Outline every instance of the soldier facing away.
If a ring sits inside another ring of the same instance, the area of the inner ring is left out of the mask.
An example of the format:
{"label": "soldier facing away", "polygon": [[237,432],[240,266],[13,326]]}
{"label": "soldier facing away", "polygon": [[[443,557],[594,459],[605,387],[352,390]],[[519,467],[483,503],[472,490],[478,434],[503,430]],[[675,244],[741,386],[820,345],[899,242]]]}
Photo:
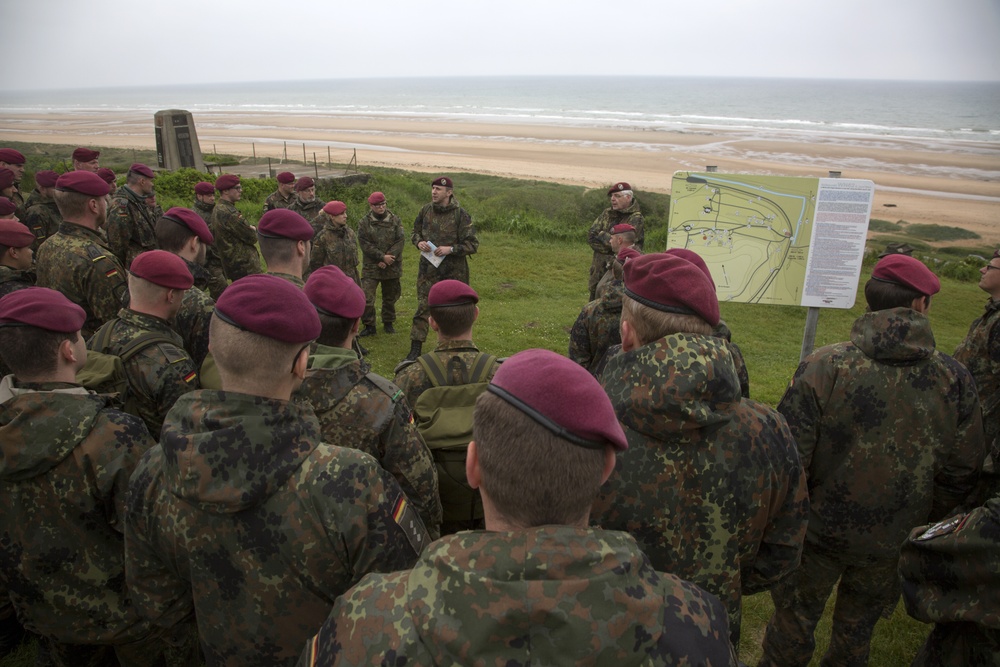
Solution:
{"label": "soldier facing away", "polygon": [[[217,299],[228,284],[226,280],[221,258],[214,245],[209,245],[206,249],[206,254],[204,266],[208,276],[208,291],[212,299]],[[211,183],[203,181],[197,183],[194,187],[195,199],[191,209],[210,227],[212,223],[212,215],[215,207],[216,199],[215,186]]]}
{"label": "soldier facing away", "polygon": [[527,350],[511,357],[500,369],[475,405],[475,429],[466,464],[468,480],[483,493],[487,530],[457,533],[435,541],[411,571],[368,577],[340,598],[317,636],[305,646],[299,667],[398,664],[419,667],[453,664],[528,665],[585,664],[601,666],[644,665],[736,665],[729,643],[725,610],[715,597],[675,576],[655,571],[634,540],[625,533],[587,528],[591,503],[627,444],[612,407],[596,381],[580,366],[548,350]]}
{"label": "soldier facing away", "polygon": [[313,411],[289,400],[306,373],[310,345],[322,332],[317,312],[300,289],[276,276],[254,275],[233,283],[218,300],[211,326],[210,345],[224,389],[186,393],[166,417],[159,444],[144,457],[131,480],[126,524],[127,580],[138,610],[160,627],[174,627],[195,618],[207,665],[247,666],[293,665],[304,643],[328,615],[335,599],[368,572],[409,568],[429,540],[422,523],[393,478],[364,452],[321,443],[320,426]]}
{"label": "soldier facing away", "polygon": [[32,194],[34,198],[32,203],[27,206],[23,222],[29,227],[36,239],[32,246],[35,252],[44,240],[57,232],[62,221],[54,196],[55,185],[59,176],[53,171],[43,170],[35,173],[36,189]]}
{"label": "soldier facing away", "polygon": [[264,213],[258,224],[257,234],[262,254],[264,258],[268,274],[277,276],[289,281],[300,289],[304,286],[304,275],[309,264],[312,253],[312,244],[315,234],[313,227],[298,213],[289,209],[278,208]]}
{"label": "soldier facing away", "polygon": [[778,407],[792,429],[810,484],[810,513],[801,567],[770,592],[776,609],[766,629],[761,665],[806,665],[814,652],[813,631],[835,586],[837,590],[830,644],[822,663],[833,665],[867,665],[871,633],[882,612],[896,606],[900,591],[896,574],[900,545],[913,527],[942,518],[964,501],[976,483],[985,454],[980,409],[973,379],[965,368],[950,357],[935,350],[928,314],[932,295],[940,291],[940,280],[916,258],[896,253],[879,260],[863,290],[870,310],[855,321],[849,341],[814,350],[799,366]]}

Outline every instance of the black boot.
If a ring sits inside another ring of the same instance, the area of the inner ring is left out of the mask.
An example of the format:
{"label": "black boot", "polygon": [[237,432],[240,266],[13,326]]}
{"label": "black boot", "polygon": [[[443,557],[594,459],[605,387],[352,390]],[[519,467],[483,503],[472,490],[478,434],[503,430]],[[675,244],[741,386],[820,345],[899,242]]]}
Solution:
{"label": "black boot", "polygon": [[421,354],[422,346],[422,342],[414,339],[411,343],[411,348],[409,354],[406,356],[405,361],[416,361]]}
{"label": "black boot", "polygon": [[386,334],[395,334],[396,330],[391,322],[389,322],[384,324],[384,330]]}
{"label": "black boot", "polygon": [[365,337],[375,335],[377,332],[375,325],[366,325],[360,332],[357,337]]}

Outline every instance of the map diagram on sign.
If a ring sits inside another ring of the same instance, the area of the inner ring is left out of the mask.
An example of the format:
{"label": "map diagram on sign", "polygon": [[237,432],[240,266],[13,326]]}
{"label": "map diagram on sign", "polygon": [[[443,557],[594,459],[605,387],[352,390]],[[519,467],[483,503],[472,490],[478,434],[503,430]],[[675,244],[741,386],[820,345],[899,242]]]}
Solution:
{"label": "map diagram on sign", "polygon": [[[689,248],[703,257],[712,274],[720,301],[838,307],[853,306],[874,186],[870,181],[676,172],[672,184],[668,248]],[[845,287],[843,278],[854,276],[854,286],[848,290],[850,306],[838,295],[822,294],[815,297],[820,303],[812,304],[807,293],[812,268],[809,264],[810,247],[813,242],[819,201],[820,227],[824,224],[823,211],[830,211],[830,226],[849,248],[836,257],[833,280],[828,282],[826,274],[812,283],[820,282],[820,293]]]}

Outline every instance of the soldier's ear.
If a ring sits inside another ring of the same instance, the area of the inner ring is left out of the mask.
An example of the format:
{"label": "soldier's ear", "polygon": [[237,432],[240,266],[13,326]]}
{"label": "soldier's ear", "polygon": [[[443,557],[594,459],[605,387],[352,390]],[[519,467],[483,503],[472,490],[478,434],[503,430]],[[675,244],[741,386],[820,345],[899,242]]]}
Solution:
{"label": "soldier's ear", "polygon": [[630,322],[629,322],[623,318],[620,322],[620,336],[623,351],[628,352],[642,345],[638,341],[635,331]]}
{"label": "soldier's ear", "polygon": [[433,316],[428,315],[428,323],[431,329],[435,332],[439,332],[439,327]]}
{"label": "soldier's ear", "polygon": [[479,310],[478,306],[475,306],[473,322],[477,321],[478,320]]}
{"label": "soldier's ear", "polygon": [[306,345],[299,352],[293,364],[292,372],[299,380],[304,380],[308,366],[308,362],[310,350],[310,345]]}
{"label": "soldier's ear", "polygon": [[471,441],[468,445],[466,459],[466,475],[469,486],[474,489],[479,489],[481,482],[481,472],[478,460],[478,453],[475,441]]}
{"label": "soldier's ear", "polygon": [[605,447],[605,453],[604,469],[602,475],[601,482],[602,486],[608,479],[614,470],[616,463],[616,453],[613,447],[609,445]]}

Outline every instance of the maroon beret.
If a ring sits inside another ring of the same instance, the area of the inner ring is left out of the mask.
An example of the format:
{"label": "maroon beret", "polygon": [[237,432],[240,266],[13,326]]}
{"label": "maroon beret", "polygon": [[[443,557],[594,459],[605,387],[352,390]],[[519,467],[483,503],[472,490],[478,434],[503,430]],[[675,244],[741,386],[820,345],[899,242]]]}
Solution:
{"label": "maroon beret", "polygon": [[385,195],[381,192],[376,191],[369,196],[367,201],[371,205],[382,203],[386,201]]}
{"label": "maroon beret", "polygon": [[173,207],[164,213],[163,218],[186,227],[206,245],[211,245],[214,241],[214,237],[204,220],[200,216],[190,209],[181,207]]}
{"label": "maroon beret", "polygon": [[[28,227],[18,221],[10,219],[0,219],[0,245],[15,248],[21,248],[29,246],[35,241],[35,237]],[[0,202],[10,202],[5,198],[0,198]]]}
{"label": "maroon beret", "polygon": [[297,180],[294,187],[295,191],[302,191],[314,186],[315,182],[312,177],[304,176]]}
{"label": "maroon beret", "polygon": [[607,193],[609,196],[615,192],[628,191],[632,189],[629,183],[625,182],[618,182],[610,187]]}
{"label": "maroon beret", "polygon": [[71,301],[60,292],[47,288],[34,286],[11,292],[0,299],[0,326],[33,326],[49,331],[61,333],[74,333],[80,331],[86,317],[84,309]]}
{"label": "maroon beret", "polygon": [[217,178],[214,185],[215,189],[221,192],[235,187],[240,184],[240,177],[232,174],[224,174]]}
{"label": "maroon beret", "polygon": [[617,256],[618,261],[623,264],[628,260],[630,260],[642,256],[642,253],[634,247],[627,247],[620,250]]}
{"label": "maroon beret", "polygon": [[714,279],[706,263],[702,257],[693,251],[685,248],[673,248],[665,251],[665,254],[677,256],[690,262],[696,266],[709,280],[715,287]]}
{"label": "maroon beret", "polygon": [[282,342],[294,344],[304,344],[316,339],[320,334],[321,326],[317,312],[302,290],[283,278],[266,274],[254,274],[235,281],[225,290],[216,303],[215,315],[228,324]]}
{"label": "maroon beret", "polygon": [[333,265],[328,265],[320,268],[311,273],[303,290],[309,300],[321,314],[350,319],[359,318],[363,313],[365,306],[365,297],[361,288],[338,267]]}
{"label": "maroon beret", "polygon": [[488,386],[487,390],[510,404],[556,435],[576,445],[598,450],[609,444],[618,451],[628,450],[628,443],[610,400],[600,383],[582,366],[552,351],[540,349],[529,349],[511,356],[499,368]]}
{"label": "maroon beret", "polygon": [[451,189],[453,188],[453,183],[451,179],[447,177],[440,177],[432,181],[431,185],[445,187]]}
{"label": "maroon beret", "polygon": [[100,151],[96,151],[82,147],[78,147],[72,152],[72,159],[81,162],[89,162],[99,158]]}
{"label": "maroon beret", "polygon": [[295,182],[295,175],[291,172],[285,171],[277,174],[276,178],[278,183],[289,184]]}
{"label": "maroon beret", "polygon": [[[98,169],[95,173],[106,182],[110,186],[114,187],[116,183],[116,176],[113,170],[109,168],[103,167]],[[36,179],[37,181],[37,174]]]}
{"label": "maroon beret", "polygon": [[343,213],[347,210],[346,204],[340,201],[334,200],[324,205],[322,210],[331,216],[337,216]]}
{"label": "maroon beret", "polygon": [[10,148],[0,148],[0,162],[18,165],[24,164],[26,160],[24,155],[18,151]]}
{"label": "maroon beret", "polygon": [[83,171],[73,171],[60,175],[56,183],[56,188],[61,191],[75,192],[93,197],[102,197],[108,194],[111,190],[110,186],[95,173]]}
{"label": "maroon beret", "polygon": [[48,188],[54,187],[59,175],[55,172],[51,170],[43,170],[36,172],[35,177],[36,184]]}
{"label": "maroon beret", "polygon": [[622,234],[628,232],[634,232],[636,231],[635,227],[630,224],[626,223],[622,223],[612,227],[611,232],[612,235]]}
{"label": "maroon beret", "polygon": [[193,277],[184,260],[175,254],[161,250],[151,250],[140,254],[132,261],[129,271],[132,275],[168,289],[185,290],[193,286]]}
{"label": "maroon beret", "polygon": [[872,279],[904,286],[916,291],[923,295],[928,296],[935,294],[940,291],[940,282],[937,276],[916,258],[901,254],[891,254],[878,261],[872,272]]}
{"label": "maroon beret", "polygon": [[303,216],[296,212],[288,209],[279,208],[265,212],[259,220],[257,230],[260,236],[266,238],[274,238],[289,239],[297,241],[311,241],[316,232],[311,225]]}
{"label": "maroon beret", "polygon": [[6,197],[0,196],[0,217],[7,216],[12,214],[16,212],[17,208],[13,201]]}
{"label": "maroon beret", "polygon": [[0,190],[8,188],[14,185],[15,181],[15,175],[13,171],[7,168],[0,168]]}
{"label": "maroon beret", "polygon": [[664,253],[642,255],[625,263],[623,275],[626,295],[644,305],[664,312],[697,315],[714,327],[718,324],[720,316],[719,307],[714,285],[696,265],[682,258]]}
{"label": "maroon beret", "polygon": [[197,183],[194,188],[195,194],[200,195],[211,195],[215,193],[215,188],[212,183],[203,181]]}
{"label": "maroon beret", "polygon": [[480,296],[467,284],[458,280],[448,279],[435,283],[430,289],[428,297],[428,306],[433,307],[444,307],[478,303]]}
{"label": "maroon beret", "polygon": [[149,167],[141,163],[133,163],[129,168],[129,172],[135,173],[150,179],[155,179],[156,175]]}

